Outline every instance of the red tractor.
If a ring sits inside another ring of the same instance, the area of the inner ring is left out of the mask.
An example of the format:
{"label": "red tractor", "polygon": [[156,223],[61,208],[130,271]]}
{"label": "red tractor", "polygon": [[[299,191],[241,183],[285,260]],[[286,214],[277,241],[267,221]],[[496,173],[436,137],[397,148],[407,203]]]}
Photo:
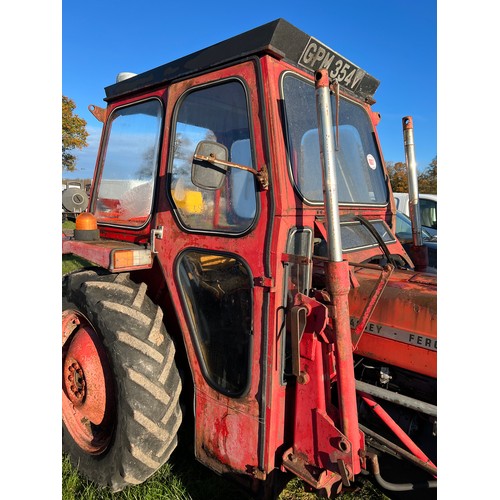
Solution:
{"label": "red tractor", "polygon": [[[425,272],[425,253],[415,228],[415,263],[394,235],[396,210],[376,130],[381,115],[371,109],[379,82],[353,63],[285,21],[280,19],[139,75],[119,74],[116,83],[106,88],[106,108],[88,107],[104,125],[87,212],[78,216],[74,232],[63,234],[63,254],[75,254],[94,265],[63,277],[63,386],[62,390],[63,448],[86,477],[115,491],[141,483],[165,463],[176,446],[181,419],[193,417],[195,458],[215,472],[237,478],[257,492],[271,491],[278,478],[290,472],[315,489],[334,496],[364,473],[371,473],[386,490],[436,489],[436,433],[437,277]],[[389,481],[378,458],[390,454],[419,473],[402,482]],[[410,118],[404,120],[404,133],[413,131]],[[413,143],[404,137],[409,154]]]}

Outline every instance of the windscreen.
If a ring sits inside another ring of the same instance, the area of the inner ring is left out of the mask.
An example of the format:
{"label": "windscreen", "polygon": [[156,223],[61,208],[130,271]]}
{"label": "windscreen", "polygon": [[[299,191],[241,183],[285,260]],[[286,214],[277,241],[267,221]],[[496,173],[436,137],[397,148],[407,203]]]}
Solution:
{"label": "windscreen", "polygon": [[[381,161],[374,135],[372,124],[366,111],[359,105],[344,98],[340,100],[337,134],[337,112],[334,95],[332,95],[333,129],[333,137],[339,141],[336,145],[335,156],[339,203],[356,204],[387,204],[388,195]],[[313,84],[288,72],[282,80],[287,143],[291,172],[295,186],[306,202],[319,203],[323,202],[322,172],[320,157],[315,91]]]}

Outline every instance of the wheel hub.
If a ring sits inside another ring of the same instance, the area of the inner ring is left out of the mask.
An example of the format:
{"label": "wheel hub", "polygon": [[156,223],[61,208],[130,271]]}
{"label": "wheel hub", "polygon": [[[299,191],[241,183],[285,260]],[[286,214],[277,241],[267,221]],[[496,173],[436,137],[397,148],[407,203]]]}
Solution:
{"label": "wheel hub", "polygon": [[84,402],[86,394],[86,384],[83,370],[77,361],[68,366],[64,382],[65,382],[65,386],[66,392],[73,404],[78,405],[82,404]]}
{"label": "wheel hub", "polygon": [[108,361],[105,348],[100,337],[92,327],[85,317],[76,311],[64,311],[63,316],[63,339],[62,398],[63,420],[68,430],[75,441],[81,448],[90,453],[99,453],[104,450],[110,438],[113,425],[114,410],[111,371]]}
{"label": "wheel hub", "polygon": [[103,364],[103,357],[100,352],[102,348],[99,337],[89,325],[80,325],[69,340],[70,341],[63,366],[64,373],[63,388],[66,395],[74,406],[93,424],[101,424],[105,415],[107,398],[106,397],[106,379]]}

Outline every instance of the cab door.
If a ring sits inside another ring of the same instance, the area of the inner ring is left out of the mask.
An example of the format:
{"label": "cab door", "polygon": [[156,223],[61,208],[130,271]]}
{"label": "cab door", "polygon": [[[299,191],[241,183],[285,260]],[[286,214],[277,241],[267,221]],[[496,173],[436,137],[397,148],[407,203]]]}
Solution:
{"label": "cab door", "polygon": [[193,156],[200,141],[214,143],[227,150],[227,161],[259,171],[265,165],[255,61],[243,63],[176,83],[168,88],[167,111],[160,187],[162,191],[156,225],[163,226],[163,237],[155,241],[158,256],[180,324],[194,382],[195,452],[199,460],[218,472],[236,471],[249,473],[259,464],[259,438],[261,434],[263,366],[261,351],[267,306],[266,270],[265,243],[269,224],[268,203],[269,191],[262,188],[253,172],[229,167],[224,173],[220,188],[203,188],[193,183],[192,176]]}

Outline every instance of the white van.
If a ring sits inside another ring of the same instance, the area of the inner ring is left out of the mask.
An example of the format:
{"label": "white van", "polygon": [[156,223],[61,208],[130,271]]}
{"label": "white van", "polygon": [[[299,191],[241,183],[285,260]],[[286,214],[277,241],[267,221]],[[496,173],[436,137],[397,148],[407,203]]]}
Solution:
{"label": "white van", "polygon": [[[419,202],[422,226],[433,235],[437,235],[437,195],[433,194],[427,194],[419,193]],[[409,205],[409,193],[393,193],[397,210],[403,213],[409,217],[410,216]]]}

